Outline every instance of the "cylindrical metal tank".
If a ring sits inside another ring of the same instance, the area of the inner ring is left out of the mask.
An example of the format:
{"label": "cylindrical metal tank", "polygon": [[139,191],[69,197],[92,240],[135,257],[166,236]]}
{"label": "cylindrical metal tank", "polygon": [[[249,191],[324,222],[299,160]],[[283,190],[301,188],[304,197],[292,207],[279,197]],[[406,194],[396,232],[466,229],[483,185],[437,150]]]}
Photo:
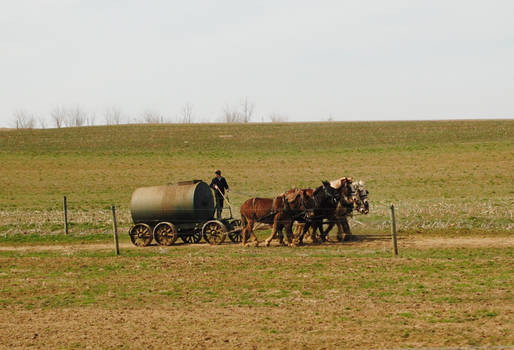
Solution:
{"label": "cylindrical metal tank", "polygon": [[212,218],[214,213],[214,200],[212,192],[209,186],[204,182],[200,180],[194,180],[171,185],[155,186],[138,188],[133,192],[130,206],[132,218],[135,223],[142,223],[153,224],[164,221],[170,222],[176,224],[207,221]]}

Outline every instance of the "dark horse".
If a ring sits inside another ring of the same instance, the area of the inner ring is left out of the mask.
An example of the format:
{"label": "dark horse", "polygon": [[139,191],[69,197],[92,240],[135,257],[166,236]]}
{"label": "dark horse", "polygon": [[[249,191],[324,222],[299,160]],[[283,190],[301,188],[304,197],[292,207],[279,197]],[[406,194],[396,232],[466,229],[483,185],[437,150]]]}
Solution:
{"label": "dark horse", "polygon": [[304,219],[305,224],[302,231],[297,238],[299,244],[303,244],[303,239],[306,232],[312,227],[311,239],[316,244],[318,241],[317,231],[319,230],[319,239],[322,241],[326,241],[326,237],[323,231],[323,219],[330,219],[334,217],[338,206],[349,207],[353,207],[353,203],[351,199],[352,193],[351,182],[342,182],[340,187],[336,189],[330,185],[327,181],[323,181],[323,186],[318,187],[311,193],[315,204],[313,217]]}
{"label": "dark horse", "polygon": [[272,234],[266,241],[267,246],[279,231],[285,228],[289,244],[293,244],[291,227],[294,220],[298,215],[303,215],[310,216],[309,212],[313,206],[312,198],[308,197],[305,191],[298,189],[293,189],[275,198],[250,198],[242,204],[240,210],[243,227],[242,236],[242,244],[246,245],[247,238],[249,239],[254,238],[257,246],[259,244],[258,240],[253,230],[253,226],[257,222],[272,225]]}
{"label": "dark horse", "polygon": [[352,195],[353,207],[341,201],[336,208],[333,218],[327,218],[328,227],[324,231],[324,235],[328,237],[328,234],[336,224],[338,229],[337,237],[338,241],[345,241],[351,239],[352,233],[347,218],[353,216],[353,210],[365,215],[369,213],[369,204],[368,195],[369,193],[363,181],[353,182],[353,179],[345,177],[337,180],[331,181],[331,185],[336,188],[340,188],[344,182],[350,182],[352,189]]}

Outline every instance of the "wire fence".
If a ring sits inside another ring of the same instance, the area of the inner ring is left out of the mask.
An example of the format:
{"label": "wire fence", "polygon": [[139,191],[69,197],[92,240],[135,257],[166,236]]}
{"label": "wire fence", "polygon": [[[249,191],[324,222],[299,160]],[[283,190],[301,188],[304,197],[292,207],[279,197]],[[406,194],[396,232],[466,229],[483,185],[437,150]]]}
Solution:
{"label": "wire fence", "polygon": [[[509,199],[490,201],[480,201],[463,203],[456,200],[435,201],[401,200],[394,203],[397,221],[397,227],[399,234],[421,232],[435,230],[470,230],[510,232],[514,231],[514,200]],[[64,217],[62,203],[57,203],[53,209],[8,209],[0,210],[0,235],[4,236],[18,234],[58,234],[64,232]],[[83,209],[78,202],[68,200],[68,213],[69,229],[72,234],[89,234],[112,233],[112,212],[110,207],[99,209]],[[362,235],[375,235],[381,233],[388,234],[390,230],[390,209],[391,203],[379,202],[371,202],[369,215],[354,214],[349,221],[353,232]],[[127,232],[132,224],[132,220],[129,208],[125,206],[117,206],[117,220],[120,233]],[[236,200],[232,204],[232,216],[239,217],[238,206],[233,204],[240,202]],[[228,206],[226,203],[223,215],[229,216]]]}

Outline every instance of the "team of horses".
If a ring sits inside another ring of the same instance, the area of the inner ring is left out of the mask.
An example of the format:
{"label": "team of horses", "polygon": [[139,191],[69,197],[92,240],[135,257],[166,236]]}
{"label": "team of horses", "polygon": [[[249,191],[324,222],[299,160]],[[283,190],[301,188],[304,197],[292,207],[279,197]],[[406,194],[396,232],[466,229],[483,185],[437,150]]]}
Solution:
{"label": "team of horses", "polygon": [[[304,238],[308,232],[313,243],[324,242],[328,240],[328,233],[336,224],[338,229],[337,240],[342,241],[347,239],[352,235],[348,221],[348,217],[352,215],[353,211],[357,211],[362,214],[368,214],[369,210],[368,191],[362,181],[354,182],[352,178],[343,177],[332,181],[322,181],[322,185],[314,189],[309,188],[303,189],[293,188],[273,198],[251,198],[245,201],[240,208],[243,229],[242,234],[242,244],[245,245],[251,241],[255,241],[255,245],[260,245],[258,239],[254,232],[254,224],[259,223],[266,224],[272,227],[271,235],[265,240],[266,247],[270,245],[271,241],[276,238],[283,244],[283,231],[285,231],[288,245],[293,246],[303,244]],[[298,229],[293,232],[293,226],[296,222]]]}

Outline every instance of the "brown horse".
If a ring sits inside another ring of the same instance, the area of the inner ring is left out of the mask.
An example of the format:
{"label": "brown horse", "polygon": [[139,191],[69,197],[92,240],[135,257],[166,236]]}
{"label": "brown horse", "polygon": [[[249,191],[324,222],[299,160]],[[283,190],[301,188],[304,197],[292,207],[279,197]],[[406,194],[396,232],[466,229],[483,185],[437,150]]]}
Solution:
{"label": "brown horse", "polygon": [[244,228],[242,232],[242,244],[246,246],[247,238],[251,239],[253,236],[257,246],[259,242],[253,230],[253,226],[257,222],[272,225],[272,234],[266,241],[267,246],[275,236],[285,227],[289,244],[292,244],[292,233],[291,226],[295,217],[309,211],[313,205],[312,200],[304,191],[297,189],[293,189],[275,198],[251,198],[244,202],[240,209],[242,223]]}

